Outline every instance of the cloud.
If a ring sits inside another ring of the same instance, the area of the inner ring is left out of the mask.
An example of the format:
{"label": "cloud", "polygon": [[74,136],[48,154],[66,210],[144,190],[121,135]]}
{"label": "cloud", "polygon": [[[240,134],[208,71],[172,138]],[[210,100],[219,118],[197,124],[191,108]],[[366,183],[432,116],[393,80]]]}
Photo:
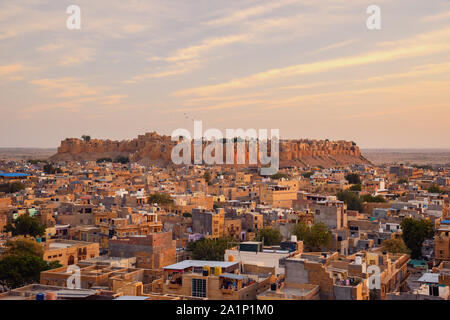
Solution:
{"label": "cloud", "polygon": [[266,14],[274,10],[293,4],[300,3],[300,1],[296,0],[280,0],[271,2],[263,3],[256,6],[250,7],[243,9],[234,10],[229,14],[225,16],[207,22],[208,25],[220,26],[233,24],[238,22],[245,21],[252,17],[261,15]]}
{"label": "cloud", "polygon": [[445,11],[447,12],[443,12],[433,15],[427,16],[419,20],[420,22],[424,23],[442,21],[440,20],[450,19],[450,11]]}
{"label": "cloud", "polygon": [[51,92],[52,96],[62,98],[80,97],[96,95],[106,90],[106,87],[95,87],[83,84],[80,79],[76,78],[66,77],[65,78],[49,79],[47,78],[34,80],[30,81],[30,83],[39,87],[46,92]]}
{"label": "cloud", "polygon": [[25,70],[25,68],[23,65],[19,64],[14,64],[12,65],[0,65],[0,76],[2,76],[14,74]]}
{"label": "cloud", "polygon": [[26,66],[22,64],[18,63],[13,64],[1,65],[0,66],[0,80],[15,81],[23,80],[25,75],[30,73],[31,72],[35,72],[39,70],[39,68],[35,67]]}
{"label": "cloud", "polygon": [[203,40],[201,44],[192,46],[178,50],[175,55],[162,59],[169,62],[176,62],[176,61],[193,59],[204,53],[216,48],[221,47],[239,42],[247,42],[250,36],[242,34],[240,35],[233,35],[229,36],[219,37],[210,38]]}
{"label": "cloud", "polygon": [[62,78],[46,78],[33,80],[29,82],[36,86],[45,94],[42,96],[52,101],[56,99],[63,99],[62,101],[40,105],[30,106],[21,110],[21,113],[26,113],[50,110],[54,109],[77,110],[85,106],[99,105],[108,106],[113,106],[121,104],[123,100],[127,98],[128,94],[109,94],[108,92],[112,90],[112,88],[105,86],[93,86],[84,83],[84,80],[77,78],[66,77]]}
{"label": "cloud", "polygon": [[343,41],[335,43],[332,44],[314,51],[311,53],[315,54],[331,50],[347,46],[357,41],[357,39],[351,39],[349,40]]}
{"label": "cloud", "polygon": [[96,54],[96,50],[92,48],[82,47],[74,50],[67,54],[62,55],[58,60],[58,64],[65,67],[77,65],[91,61],[93,61]]}
{"label": "cloud", "polygon": [[294,76],[321,73],[328,71],[365,65],[392,61],[433,54],[450,50],[450,29],[435,31],[394,42],[386,42],[382,44],[383,50],[378,50],[353,56],[320,61],[306,64],[301,64],[280,68],[272,69],[241,78],[237,78],[229,81],[218,84],[176,91],[173,95],[178,96],[194,95],[205,96],[214,94],[228,90],[245,88]]}
{"label": "cloud", "polygon": [[414,111],[420,110],[433,109],[442,108],[446,108],[450,107],[450,103],[443,103],[445,104],[439,103],[441,104],[428,104],[424,105],[422,104],[418,106],[409,106],[405,108],[398,108],[398,106],[385,107],[385,110],[372,112],[363,113],[357,114],[353,114],[340,116],[340,118],[345,119],[357,119],[379,117],[385,117],[390,115],[410,113]]}

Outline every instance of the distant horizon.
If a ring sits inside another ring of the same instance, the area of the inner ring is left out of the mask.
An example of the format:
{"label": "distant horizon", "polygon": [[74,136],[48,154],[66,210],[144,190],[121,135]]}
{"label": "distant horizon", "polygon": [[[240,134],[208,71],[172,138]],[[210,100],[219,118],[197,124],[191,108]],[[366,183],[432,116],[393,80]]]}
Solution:
{"label": "distant horizon", "polygon": [[[415,151],[421,150],[432,151],[450,151],[450,147],[361,147],[357,145],[362,152],[365,150],[375,151],[379,150],[394,151],[400,150],[404,151],[408,150]],[[17,146],[0,146],[0,149],[30,149],[51,150],[55,150],[60,146],[52,147],[37,147]],[[319,140],[317,139],[311,139],[314,140]],[[128,139],[123,139],[126,140]]]}

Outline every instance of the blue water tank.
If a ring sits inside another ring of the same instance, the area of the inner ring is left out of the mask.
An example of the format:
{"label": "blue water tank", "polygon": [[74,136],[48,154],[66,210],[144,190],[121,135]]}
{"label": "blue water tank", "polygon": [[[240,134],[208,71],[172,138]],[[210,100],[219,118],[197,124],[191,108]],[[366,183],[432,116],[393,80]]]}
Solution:
{"label": "blue water tank", "polygon": [[36,300],[45,300],[45,294],[41,293],[37,293],[39,294],[36,294]]}

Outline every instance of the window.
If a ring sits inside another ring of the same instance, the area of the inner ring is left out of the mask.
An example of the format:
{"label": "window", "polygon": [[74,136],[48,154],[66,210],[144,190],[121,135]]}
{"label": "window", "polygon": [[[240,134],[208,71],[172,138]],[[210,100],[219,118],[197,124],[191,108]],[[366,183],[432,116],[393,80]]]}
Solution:
{"label": "window", "polygon": [[197,297],[201,297],[206,298],[206,279],[192,279],[192,296]]}

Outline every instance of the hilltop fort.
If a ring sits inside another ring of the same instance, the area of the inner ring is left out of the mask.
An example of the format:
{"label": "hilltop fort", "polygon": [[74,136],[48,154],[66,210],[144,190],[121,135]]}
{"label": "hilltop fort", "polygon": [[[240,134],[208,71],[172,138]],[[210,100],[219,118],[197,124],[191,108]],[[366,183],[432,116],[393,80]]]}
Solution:
{"label": "hilltop fort", "polygon": [[[132,161],[144,163],[167,164],[171,163],[171,150],[178,143],[171,140],[171,136],[160,135],[155,132],[151,132],[144,135],[139,135],[136,139],[118,141],[94,139],[88,140],[73,138],[69,138],[62,141],[57,153],[51,157],[51,161],[65,161],[96,160],[102,158],[114,158],[122,156],[126,156]],[[369,161],[362,156],[359,148],[354,142],[348,141],[312,140],[306,139],[280,140],[280,162],[281,166],[317,166],[330,167],[335,166],[368,163]]]}

